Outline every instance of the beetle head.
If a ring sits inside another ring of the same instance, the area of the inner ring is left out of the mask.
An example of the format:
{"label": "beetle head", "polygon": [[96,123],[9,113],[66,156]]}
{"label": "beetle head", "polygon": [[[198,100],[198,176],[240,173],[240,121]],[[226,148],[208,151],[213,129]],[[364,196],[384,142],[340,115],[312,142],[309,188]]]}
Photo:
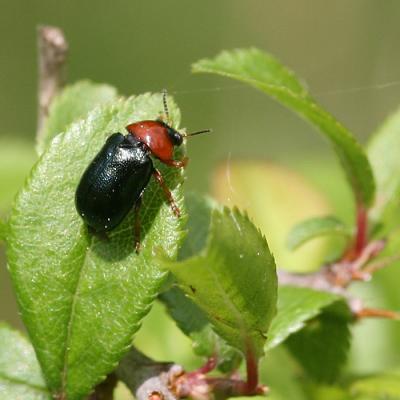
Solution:
{"label": "beetle head", "polygon": [[167,129],[168,135],[171,141],[174,146],[180,146],[183,142],[183,134],[182,134],[169,126],[167,126]]}

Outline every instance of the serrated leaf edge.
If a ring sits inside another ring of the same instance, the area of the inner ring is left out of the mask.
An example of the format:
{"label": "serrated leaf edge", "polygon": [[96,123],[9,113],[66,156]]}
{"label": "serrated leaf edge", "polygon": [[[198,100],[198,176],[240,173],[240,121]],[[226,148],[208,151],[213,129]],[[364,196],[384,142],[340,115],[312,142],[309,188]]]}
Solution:
{"label": "serrated leaf edge", "polygon": [[[91,110],[82,118],[71,123],[65,131],[60,133],[53,137],[44,151],[39,156],[14,199],[11,210],[15,211],[15,207],[23,193],[25,188],[31,185],[32,179],[39,167],[43,159],[54,146],[70,141],[71,136],[74,136],[76,130],[82,129],[83,124],[90,120],[95,115],[104,109],[108,109],[111,115],[119,110],[121,103],[137,98],[142,98],[150,97],[156,93],[147,92],[137,95],[133,95],[126,98],[121,96],[111,103],[103,104],[96,106]],[[143,320],[150,310],[157,295],[152,296],[148,305],[143,311],[142,316],[134,326],[134,332],[121,350],[121,357],[128,352],[132,345],[132,340],[140,327]],[[181,245],[185,236],[184,228],[180,233],[180,242],[177,243],[177,248]],[[62,377],[60,389],[61,393],[65,393],[66,383]],[[94,384],[96,385],[103,381],[107,376],[103,374]],[[163,279],[160,279],[159,288],[161,288],[164,280],[168,273],[165,271]],[[147,265],[148,261],[144,255],[139,255]],[[116,368],[120,360],[112,364],[112,368]],[[186,222],[187,216],[185,212],[181,217]],[[15,214],[12,213],[9,221],[13,220]],[[23,307],[17,297],[20,310]],[[88,251],[85,251],[85,260],[87,255]],[[179,113],[178,123],[180,119],[180,111]],[[112,122],[112,116],[108,124]],[[66,345],[65,349],[66,353],[68,349]],[[66,374],[63,369],[62,375]],[[162,268],[159,269],[162,273]],[[66,365],[64,362],[64,369]],[[183,183],[183,174],[182,181]]]}
{"label": "serrated leaf edge", "polygon": [[[246,211],[242,212],[239,208],[235,206],[231,209],[226,206],[222,206],[222,208],[215,208],[211,210],[211,214],[208,237],[205,245],[199,253],[180,262],[195,262],[206,258],[211,247],[214,237],[212,228],[213,224],[214,214],[218,213],[232,217],[233,221],[236,221],[235,216],[233,216],[238,214],[251,224],[260,236],[272,258],[274,260],[272,252],[270,251],[268,243],[265,236],[257,226],[251,220]],[[258,333],[265,340],[268,331],[262,332],[257,328],[250,326],[249,327]],[[194,297],[184,289],[184,286],[178,283],[178,286],[181,287],[187,297],[193,301]],[[220,336],[213,322],[209,318],[208,320],[213,330],[216,335]],[[161,267],[170,270],[168,263],[164,256],[161,256],[164,262]],[[224,324],[231,329],[236,329],[236,327],[224,321]],[[249,335],[243,335],[244,342],[249,339]],[[241,316],[241,312],[235,308],[235,314]],[[225,341],[231,346],[240,352],[243,352],[230,344],[223,338],[221,339]],[[240,227],[237,221],[235,224],[240,233]],[[277,306],[275,303],[274,312],[275,316],[277,312]],[[214,279],[216,285],[220,286],[218,279]],[[205,264],[206,268],[214,274],[212,270],[208,269],[206,262]],[[229,300],[226,304],[231,308]],[[274,266],[276,271],[276,266],[274,261]],[[221,291],[225,294],[225,289]],[[240,316],[238,320],[241,320]]]}

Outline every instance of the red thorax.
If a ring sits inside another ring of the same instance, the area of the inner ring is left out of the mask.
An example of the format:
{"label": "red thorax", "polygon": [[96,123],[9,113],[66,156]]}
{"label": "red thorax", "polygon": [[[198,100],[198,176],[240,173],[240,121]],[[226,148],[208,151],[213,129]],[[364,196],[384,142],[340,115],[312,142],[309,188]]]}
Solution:
{"label": "red thorax", "polygon": [[146,144],[154,156],[164,162],[172,160],[173,156],[174,146],[170,137],[168,134],[168,130],[165,124],[160,121],[146,120],[130,124],[126,127],[127,131],[142,142]]}

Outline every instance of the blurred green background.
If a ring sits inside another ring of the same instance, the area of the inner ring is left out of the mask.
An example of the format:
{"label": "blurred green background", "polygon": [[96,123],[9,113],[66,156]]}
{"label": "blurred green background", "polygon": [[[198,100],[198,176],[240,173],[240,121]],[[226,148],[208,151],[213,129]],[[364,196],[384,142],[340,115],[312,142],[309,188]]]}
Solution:
{"label": "blurred green background", "polygon": [[[314,0],[210,0],[194,1],[172,0],[78,0],[60,1],[0,0],[0,213],[7,214],[13,197],[35,159],[33,148],[36,123],[36,87],[37,83],[36,28],[39,24],[57,25],[64,30],[70,46],[68,66],[68,82],[85,78],[114,85],[124,95],[167,89],[177,100],[183,115],[183,125],[191,130],[211,127],[215,133],[191,140],[189,147],[188,189],[204,192],[209,191],[212,171],[216,164],[227,159],[263,159],[294,168],[321,191],[340,216],[351,221],[352,200],[342,174],[330,149],[308,125],[261,93],[232,81],[210,76],[195,76],[190,73],[190,64],[200,58],[213,56],[223,49],[255,46],[273,53],[305,80],[316,98],[364,142],[388,114],[400,105],[400,58],[398,50],[400,2],[395,0],[337,0],[333,2]],[[357,326],[351,364],[356,371],[367,372],[400,365],[400,329],[391,321],[369,321]],[[149,344],[154,356],[167,357],[171,354],[179,354],[177,361],[192,363],[187,342],[177,347],[176,332],[173,324],[164,321],[165,329],[157,328],[163,311],[157,307],[137,340]],[[399,276],[395,266],[379,273],[374,284],[366,284],[361,288],[368,304],[400,309]],[[3,247],[0,254],[0,318],[22,329],[5,266]],[[159,343],[158,338],[167,337],[166,344]]]}

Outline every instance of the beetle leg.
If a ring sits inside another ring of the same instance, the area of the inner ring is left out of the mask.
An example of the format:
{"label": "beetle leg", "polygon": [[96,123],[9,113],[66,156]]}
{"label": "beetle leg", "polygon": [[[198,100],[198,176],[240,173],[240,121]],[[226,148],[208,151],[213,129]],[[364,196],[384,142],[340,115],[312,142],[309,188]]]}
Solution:
{"label": "beetle leg", "polygon": [[169,166],[177,168],[183,168],[187,166],[189,160],[188,157],[185,157],[181,160],[165,160],[167,161],[162,160],[163,163]]}
{"label": "beetle leg", "polygon": [[161,174],[160,171],[155,168],[154,167],[153,174],[153,175],[156,180],[163,190],[165,196],[167,200],[170,204],[172,210],[177,217],[180,217],[180,211],[173,197],[171,192],[165,182],[164,179]]}
{"label": "beetle leg", "polygon": [[134,207],[134,216],[135,220],[134,227],[134,234],[135,250],[137,254],[140,252],[141,242],[141,234],[140,213],[140,208],[142,204],[142,198],[143,194],[141,194]]}

